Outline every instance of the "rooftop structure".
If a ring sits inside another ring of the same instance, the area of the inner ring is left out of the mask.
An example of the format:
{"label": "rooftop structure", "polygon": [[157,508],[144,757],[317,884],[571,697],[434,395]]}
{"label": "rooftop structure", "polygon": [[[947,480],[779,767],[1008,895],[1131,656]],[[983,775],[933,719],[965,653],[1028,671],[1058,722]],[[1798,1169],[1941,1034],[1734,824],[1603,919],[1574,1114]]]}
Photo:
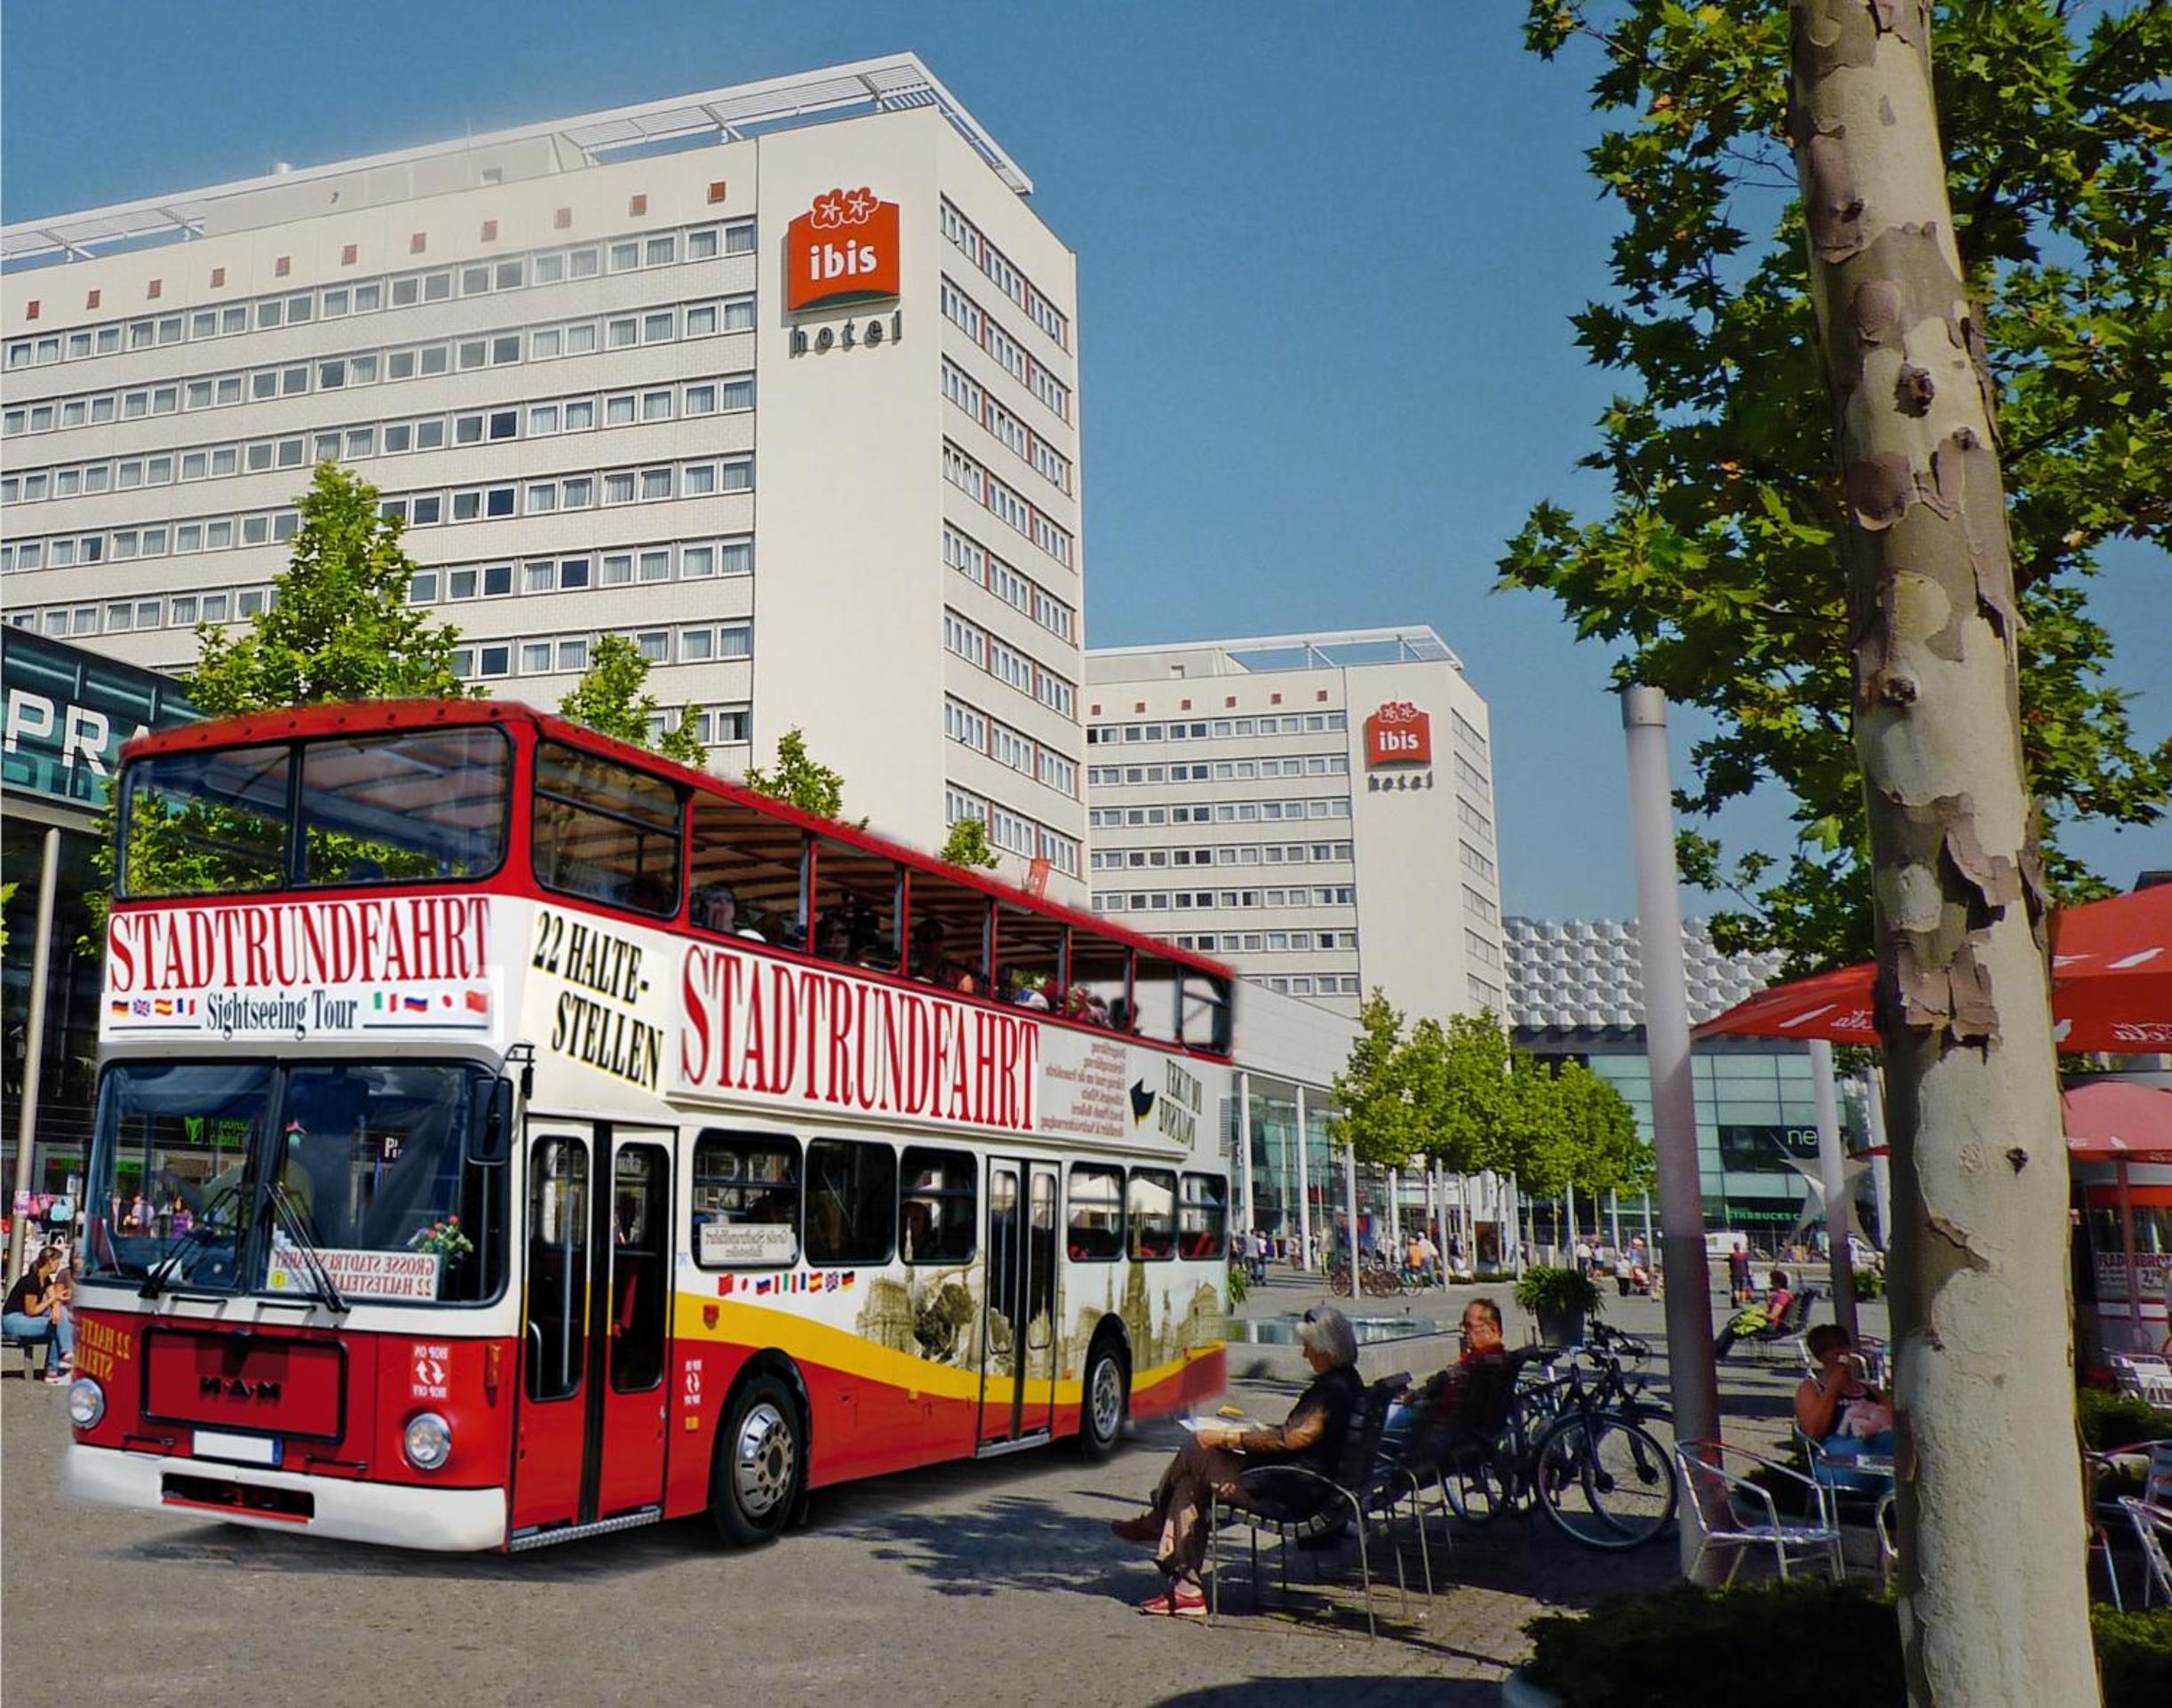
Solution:
{"label": "rooftop structure", "polygon": [[0,234],[0,259],[12,266],[35,260],[72,260],[138,243],[206,237],[432,195],[537,179],[703,142],[742,139],[807,121],[932,107],[940,112],[1008,187],[1022,195],[1031,192],[1032,182],[914,53],[903,53],[501,130],[407,149],[295,169],[281,166],[260,177],[6,226]]}

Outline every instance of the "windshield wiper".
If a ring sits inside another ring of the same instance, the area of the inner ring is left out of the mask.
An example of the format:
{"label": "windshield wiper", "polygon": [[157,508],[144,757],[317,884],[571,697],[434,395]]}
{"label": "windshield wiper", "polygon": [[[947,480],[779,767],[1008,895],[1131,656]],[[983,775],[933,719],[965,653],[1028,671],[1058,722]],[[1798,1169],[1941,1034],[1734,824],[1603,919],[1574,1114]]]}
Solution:
{"label": "windshield wiper", "polygon": [[267,1202],[311,1280],[311,1290],[331,1312],[345,1313],[350,1308],[319,1255],[319,1247],[307,1230],[306,1220],[282,1180],[275,1178],[270,1184]]}
{"label": "windshield wiper", "polygon": [[243,1188],[238,1181],[225,1188],[206,1201],[187,1231],[164,1259],[159,1260],[147,1272],[139,1291],[139,1298],[154,1300],[160,1297],[170,1282],[179,1277],[181,1260],[195,1247],[202,1243],[214,1230],[216,1214],[231,1201],[239,1201]]}

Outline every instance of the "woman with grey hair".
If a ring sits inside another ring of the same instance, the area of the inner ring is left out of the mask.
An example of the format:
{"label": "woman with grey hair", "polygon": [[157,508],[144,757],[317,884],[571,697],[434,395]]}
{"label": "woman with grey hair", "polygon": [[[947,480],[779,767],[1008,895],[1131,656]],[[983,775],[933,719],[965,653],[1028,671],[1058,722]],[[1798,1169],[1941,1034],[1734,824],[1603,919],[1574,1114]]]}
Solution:
{"label": "woman with grey hair", "polygon": [[1165,1588],[1141,1604],[1142,1612],[1204,1617],[1206,1602],[1198,1576],[1205,1548],[1207,1504],[1218,1498],[1229,1506],[1247,1507],[1253,1504],[1241,1478],[1245,1473],[1267,1466],[1296,1466],[1331,1475],[1364,1385],[1356,1370],[1357,1339],[1348,1319],[1331,1306],[1307,1311],[1297,1335],[1314,1377],[1282,1425],[1201,1423],[1166,1470],[1145,1514],[1112,1522],[1111,1530],[1123,1540],[1157,1545],[1157,1563],[1167,1579]]}

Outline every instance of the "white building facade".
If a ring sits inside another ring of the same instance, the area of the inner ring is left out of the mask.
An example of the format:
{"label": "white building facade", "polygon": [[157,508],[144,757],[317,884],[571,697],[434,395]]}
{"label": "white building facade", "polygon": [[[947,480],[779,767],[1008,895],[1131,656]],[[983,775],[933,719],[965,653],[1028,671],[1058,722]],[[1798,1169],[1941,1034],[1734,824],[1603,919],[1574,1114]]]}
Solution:
{"label": "white building facade", "polygon": [[330,457],[376,483],[420,568],[410,597],[460,628],[462,671],[493,693],[554,707],[604,632],[631,636],[655,666],[648,686],[668,714],[697,704],[715,768],[768,762],[788,727],[846,778],[847,807],[888,834],[933,848],[960,814],[983,815],[1010,877],[1045,876],[1053,896],[1083,900],[1082,569],[1075,258],[1029,208],[1030,181],[914,56],[904,55],[6,227],[0,405],[0,580],[9,622],[161,671],[190,666],[198,623],[235,624],[261,607],[285,559],[312,464]]}
{"label": "white building facade", "polygon": [[1412,1019],[1505,1006],[1500,881],[1487,709],[1453,654],[1430,628],[1413,627],[1092,650],[1087,656],[1086,765],[1092,905],[1125,924],[1219,956],[1249,981],[1350,1016],[1376,986]]}

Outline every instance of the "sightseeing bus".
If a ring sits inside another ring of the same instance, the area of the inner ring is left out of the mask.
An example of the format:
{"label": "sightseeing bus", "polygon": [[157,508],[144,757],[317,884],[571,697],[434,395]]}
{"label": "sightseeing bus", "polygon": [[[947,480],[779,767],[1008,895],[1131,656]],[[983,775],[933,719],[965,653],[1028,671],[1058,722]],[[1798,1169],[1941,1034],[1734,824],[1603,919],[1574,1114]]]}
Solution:
{"label": "sightseeing bus", "polygon": [[1111,1451],[1126,1423],[1219,1395],[1224,1375],[1231,976],[1215,963],[517,704],[476,701],[332,705],[235,718],[139,737],[122,756],[94,1134],[84,1214],[68,1486],[88,1499],[404,1546],[517,1550],[704,1511],[733,1542],[773,1537],[827,1484],[1073,1437],[1089,1456]]}

